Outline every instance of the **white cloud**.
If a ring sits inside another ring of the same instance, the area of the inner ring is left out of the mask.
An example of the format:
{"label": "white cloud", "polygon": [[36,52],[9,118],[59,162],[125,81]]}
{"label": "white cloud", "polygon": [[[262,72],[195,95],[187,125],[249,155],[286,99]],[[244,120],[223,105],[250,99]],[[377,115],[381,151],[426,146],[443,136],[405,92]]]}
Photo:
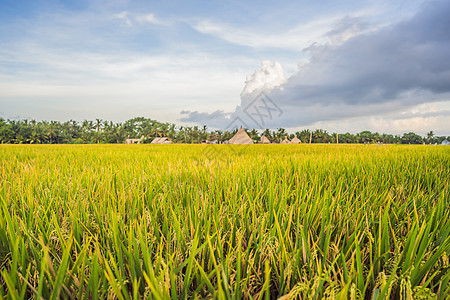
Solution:
{"label": "white cloud", "polygon": [[[269,128],[303,126],[314,124],[334,124],[347,120],[373,129],[375,124],[382,129],[400,131],[436,130],[433,126],[443,129],[449,122],[448,110],[443,109],[441,104],[436,104],[436,111],[418,114],[407,111],[414,107],[431,103],[447,103],[450,99],[450,35],[448,35],[450,6],[446,1],[438,1],[431,2],[410,19],[393,25],[362,33],[359,26],[352,26],[353,21],[360,25],[359,20],[347,20],[330,35],[338,36],[336,44],[318,43],[308,47],[307,51],[311,56],[308,62],[300,64],[300,70],[289,78],[278,88],[274,89],[269,85],[265,90],[270,98],[283,110],[283,118],[265,119],[266,123],[250,125],[256,128],[263,126]],[[231,117],[240,117],[246,122],[245,110],[253,100],[247,93],[243,93],[240,104]],[[257,70],[255,74],[265,74],[264,70]],[[262,76],[263,81],[271,76]],[[196,117],[205,116],[197,112]],[[223,120],[225,126],[227,121]]]}
{"label": "white cloud", "polygon": [[256,48],[278,48],[299,51],[315,41],[322,39],[321,37],[325,35],[332,24],[338,20],[336,19],[321,19],[316,21],[301,25],[285,32],[269,33],[264,33],[259,29],[253,30],[245,28],[235,27],[229,25],[217,23],[212,21],[202,21],[193,26],[194,28],[201,33],[211,35],[227,41],[231,43]]}
{"label": "white cloud", "polygon": [[115,14],[112,15],[113,19],[118,19],[122,21],[128,26],[132,26],[136,24],[142,25],[146,24],[163,25],[167,25],[167,22],[165,22],[156,17],[155,14],[151,13],[143,14],[133,13],[126,11],[122,11],[121,13]]}
{"label": "white cloud", "polygon": [[121,12],[113,15],[113,18],[121,20],[128,26],[132,26],[132,23],[129,17],[129,13],[127,11],[123,11]]}
{"label": "white cloud", "polygon": [[249,95],[256,91],[268,91],[285,83],[286,80],[282,66],[277,62],[263,61],[260,69],[256,70],[252,75],[247,76],[244,89],[241,94],[241,96]]}
{"label": "white cloud", "polygon": [[[437,101],[449,99],[449,95],[444,93],[448,86],[448,60],[437,59],[449,54],[447,43],[435,48],[433,42],[417,47],[407,37],[414,36],[420,43],[425,35],[434,36],[441,32],[448,33],[448,25],[444,18],[439,22],[444,26],[422,26],[423,22],[406,30],[395,31],[390,39],[379,35],[380,26],[374,27],[369,18],[361,18],[365,13],[352,13],[345,19],[342,14],[323,18],[283,30],[283,21],[275,29],[270,22],[240,26],[217,22],[213,19],[195,23],[196,16],[187,17],[167,12],[168,19],[153,11],[137,10],[135,6],[116,5],[104,7],[99,5],[97,10],[71,12],[51,11],[34,20],[18,21],[10,34],[4,26],[0,33],[4,39],[0,47],[0,105],[5,114],[14,115],[18,113],[36,118],[59,119],[98,117],[120,120],[142,114],[166,121],[177,121],[179,110],[189,110],[201,125],[202,119],[213,116],[217,124],[235,111],[236,105],[245,105],[245,96],[261,89],[271,92],[271,98],[279,102],[285,114],[276,126],[288,127],[315,124],[336,124],[347,124],[347,128],[406,128],[409,119],[411,123],[435,119],[430,126],[443,122],[448,124],[448,117],[439,115],[443,108]],[[250,46],[241,52],[229,53],[240,47],[222,48],[198,32],[238,45]],[[264,58],[283,62],[284,70],[278,63],[264,63],[262,69],[248,77],[241,99],[239,95],[244,83],[245,74],[249,74]],[[296,65],[292,62],[310,54],[312,59],[303,63],[294,77],[283,75]],[[414,105],[436,101],[435,111]],[[186,33],[184,23],[190,24],[198,31]],[[306,53],[299,51],[316,42]],[[212,114],[197,113],[195,109],[212,112]],[[422,36],[423,28],[433,28]],[[411,107],[417,109],[416,113],[406,110]],[[397,52],[403,49],[415,50],[403,52]]]}
{"label": "white cloud", "polygon": [[314,43],[323,43],[327,42],[336,43],[340,43],[352,37],[368,31],[373,30],[376,26],[372,24],[362,22],[360,18],[381,12],[371,9],[353,12],[347,16],[340,14],[332,15],[316,18],[312,21],[300,23],[296,26],[283,30],[274,31],[271,24],[249,27],[240,27],[222,23],[211,20],[203,20],[194,24],[192,27],[201,33],[211,35],[234,44],[246,46],[254,48],[271,48],[300,51]]}
{"label": "white cloud", "polygon": [[156,17],[153,13],[149,13],[149,14],[136,15],[136,19],[140,24],[151,23],[149,24],[163,25],[166,23]]}
{"label": "white cloud", "polygon": [[[0,69],[0,100],[2,111],[9,115],[15,115],[19,111],[25,115],[36,118],[43,116],[54,119],[49,112],[60,118],[83,118],[87,115],[98,115],[103,118],[118,120],[138,114],[143,114],[166,121],[176,122],[180,110],[198,105],[206,109],[216,110],[221,109],[232,110],[239,101],[239,92],[242,87],[242,67],[252,65],[257,62],[240,56],[224,58],[201,52],[170,53],[158,55],[148,55],[131,52],[123,52],[116,54],[103,54],[88,52],[66,51],[62,54],[58,51],[36,46],[19,47],[13,51],[0,50],[3,61],[17,65],[33,65],[34,68],[16,70],[8,75]],[[30,103],[40,103],[40,107],[32,106]],[[75,107],[67,103],[76,103]],[[66,111],[70,106],[73,111]]]}

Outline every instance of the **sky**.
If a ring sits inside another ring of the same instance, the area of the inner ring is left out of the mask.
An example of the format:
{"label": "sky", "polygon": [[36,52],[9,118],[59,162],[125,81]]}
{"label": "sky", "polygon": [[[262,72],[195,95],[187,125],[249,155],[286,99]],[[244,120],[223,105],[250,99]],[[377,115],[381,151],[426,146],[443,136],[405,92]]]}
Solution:
{"label": "sky", "polygon": [[46,0],[0,0],[0,117],[7,119],[66,120],[102,119],[120,122],[139,116],[182,125],[206,125],[212,129],[227,129],[241,125],[258,129],[283,127],[292,132],[303,129],[324,129],[330,132],[358,132],[365,130],[396,134],[413,131],[422,135],[431,130],[438,135],[450,135],[450,2],[441,0],[421,1],[417,0],[403,1],[374,0],[362,1],[170,1],[85,0],[69,1]]}

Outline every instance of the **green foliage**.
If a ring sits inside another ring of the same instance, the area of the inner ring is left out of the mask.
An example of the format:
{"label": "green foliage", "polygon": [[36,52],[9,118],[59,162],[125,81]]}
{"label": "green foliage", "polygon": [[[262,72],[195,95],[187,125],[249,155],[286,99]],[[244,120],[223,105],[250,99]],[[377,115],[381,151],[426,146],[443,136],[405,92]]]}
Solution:
{"label": "green foliage", "polygon": [[[98,119],[91,121],[86,120],[79,122],[72,120],[63,123],[54,121],[49,122],[45,121],[40,122],[24,120],[17,121],[0,119],[0,143],[7,144],[88,144],[99,143],[106,144],[125,143],[125,139],[138,139],[144,136],[144,143],[148,143],[157,137],[167,137],[176,143],[202,143],[209,140],[222,143],[232,138],[237,130],[226,131],[220,130],[208,131],[208,127],[188,126],[182,126],[177,129],[176,124],[164,123],[138,116],[123,123],[115,123]],[[431,131],[423,138],[413,133],[405,133],[403,137],[386,134],[381,134],[364,131],[356,134],[344,133],[346,134],[329,133],[325,130],[318,129],[314,131],[304,130],[290,135],[283,127],[273,131],[266,129],[261,132],[255,129],[246,129],[247,133],[255,143],[259,142],[263,134],[273,143],[278,143],[286,138],[293,139],[295,135],[304,143],[358,143],[371,144],[375,143],[394,144],[420,144],[424,143],[429,144],[442,143],[446,141],[450,141],[450,137],[437,136]]]}
{"label": "green foliage", "polygon": [[424,141],[422,137],[412,132],[408,132],[410,133],[406,133],[402,136],[401,143],[404,144],[420,144],[424,143]]}
{"label": "green foliage", "polygon": [[0,145],[0,299],[58,299],[62,298],[85,299],[183,299],[187,298],[258,299],[290,298],[317,299],[440,299],[450,294],[450,192],[450,149],[444,146],[431,147],[390,145],[385,147],[354,145],[161,145],[77,145]]}

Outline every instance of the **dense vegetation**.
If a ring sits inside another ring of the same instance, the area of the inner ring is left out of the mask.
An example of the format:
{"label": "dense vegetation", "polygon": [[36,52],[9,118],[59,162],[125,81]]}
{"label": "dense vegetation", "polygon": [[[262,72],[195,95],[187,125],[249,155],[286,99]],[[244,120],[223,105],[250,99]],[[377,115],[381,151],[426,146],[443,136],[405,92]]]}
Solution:
{"label": "dense vegetation", "polygon": [[[0,143],[23,144],[66,144],[99,143],[124,143],[126,138],[136,138],[145,137],[144,142],[150,142],[156,137],[166,136],[176,143],[200,143],[207,140],[216,140],[220,142],[230,139],[237,131],[221,131],[223,130],[208,131],[207,127],[190,126],[177,128],[175,124],[163,123],[150,119],[139,117],[127,121],[123,123],[115,123],[101,120],[77,122],[72,120],[63,123],[54,121],[49,122],[45,121],[39,122],[32,120],[23,120],[17,121],[0,119]],[[401,136],[397,135],[373,133],[369,131],[365,131],[355,134],[346,133],[337,135],[320,129],[312,131],[306,130],[289,134],[283,127],[275,131],[267,129],[262,133],[254,129],[246,131],[255,142],[259,141],[263,133],[271,142],[279,142],[286,137],[292,139],[295,135],[304,143],[372,143],[401,144],[440,144],[445,141],[450,142],[450,137],[440,136],[434,136],[433,132],[429,132],[425,138],[411,132]]]}
{"label": "dense vegetation", "polygon": [[0,298],[15,299],[31,298],[40,299],[129,299],[133,298],[184,299],[189,297],[230,299],[291,298],[298,296],[308,299],[442,299],[450,294],[450,192],[450,149],[444,145],[435,147],[390,145],[384,146],[338,145],[61,145],[0,145]]}

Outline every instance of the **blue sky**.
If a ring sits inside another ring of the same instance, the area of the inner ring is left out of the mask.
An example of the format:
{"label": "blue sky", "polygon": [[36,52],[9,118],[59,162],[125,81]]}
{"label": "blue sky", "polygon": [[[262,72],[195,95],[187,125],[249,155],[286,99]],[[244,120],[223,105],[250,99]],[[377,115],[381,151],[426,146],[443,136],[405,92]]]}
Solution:
{"label": "blue sky", "polygon": [[[433,129],[437,134],[450,135],[450,82],[448,61],[450,31],[445,25],[435,34],[434,28],[447,24],[443,13],[450,11],[446,1],[193,1],[19,1],[1,0],[0,5],[0,116],[4,118],[28,118],[52,120],[79,120],[100,118],[119,122],[139,115],[174,123],[224,128],[258,92],[265,91],[286,113],[266,124],[272,128],[283,127],[293,130],[305,128],[323,128],[330,131],[355,132],[366,129],[383,132],[400,133],[411,130],[422,133]],[[411,76],[411,70],[421,72],[423,76]],[[406,57],[417,62],[413,67]]]}

